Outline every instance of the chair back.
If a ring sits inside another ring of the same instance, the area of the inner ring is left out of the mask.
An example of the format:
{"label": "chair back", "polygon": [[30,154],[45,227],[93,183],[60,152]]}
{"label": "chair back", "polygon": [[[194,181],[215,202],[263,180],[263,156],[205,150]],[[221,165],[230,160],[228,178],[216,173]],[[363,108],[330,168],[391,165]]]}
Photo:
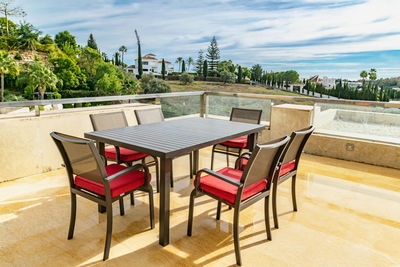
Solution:
{"label": "chair back", "polygon": [[100,156],[94,144],[94,141],[76,137],[60,133],[52,132],[51,136],[56,144],[61,154],[68,172],[71,187],[75,185],[73,175],[77,175],[89,180],[99,183],[104,184],[107,175]]}
{"label": "chair back", "polygon": [[256,124],[260,124],[262,110],[249,109],[237,108],[232,108],[230,119],[232,121],[239,122]]}
{"label": "chair back", "polygon": [[309,127],[292,132],[290,141],[284,152],[284,156],[282,159],[282,165],[283,165],[294,160],[296,161],[295,166],[297,167],[301,154],[305,145],[315,128],[314,126],[309,126]]}
{"label": "chair back", "polygon": [[290,137],[287,136],[280,138],[261,145],[257,144],[245,168],[241,179],[241,183],[243,183],[245,188],[264,179],[268,180],[267,181],[267,190],[269,190],[275,172],[279,171],[277,167],[282,154],[290,139]]}
{"label": "chair back", "polygon": [[90,117],[91,121],[94,131],[108,130],[109,129],[127,127],[128,123],[124,111],[119,111],[121,112],[104,113],[94,114],[90,114]]}
{"label": "chair back", "polygon": [[153,109],[142,109],[138,110],[138,109],[135,110],[135,114],[137,121],[139,125],[144,124],[155,123],[164,121],[164,117],[161,108],[155,108]]}

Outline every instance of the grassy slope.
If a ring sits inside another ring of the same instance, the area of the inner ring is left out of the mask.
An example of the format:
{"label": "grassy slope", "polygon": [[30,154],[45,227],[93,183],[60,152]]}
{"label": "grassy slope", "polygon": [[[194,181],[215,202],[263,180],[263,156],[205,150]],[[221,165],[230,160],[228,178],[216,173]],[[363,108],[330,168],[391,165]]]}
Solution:
{"label": "grassy slope", "polygon": [[247,84],[224,84],[220,82],[216,82],[194,81],[192,84],[184,85],[179,81],[167,81],[170,86],[172,92],[195,91],[217,91],[221,92],[254,93],[263,94],[280,95],[284,95],[299,96],[299,94],[294,93],[281,90],[268,89],[262,86],[255,86]]}

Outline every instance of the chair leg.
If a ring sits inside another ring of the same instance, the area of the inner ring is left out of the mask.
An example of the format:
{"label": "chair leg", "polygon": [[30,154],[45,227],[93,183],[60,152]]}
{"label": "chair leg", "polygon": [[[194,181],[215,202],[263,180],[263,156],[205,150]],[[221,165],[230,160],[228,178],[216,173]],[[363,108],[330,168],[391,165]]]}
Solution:
{"label": "chair leg", "polygon": [[192,235],[192,228],[193,220],[194,204],[194,200],[196,192],[195,189],[191,192],[190,198],[189,213],[188,224],[187,231],[187,235],[190,236]]}
{"label": "chair leg", "polygon": [[105,213],[106,211],[106,207],[99,204],[98,205],[98,212],[101,213]]}
{"label": "chair leg", "polygon": [[292,178],[292,190],[291,188],[292,194],[293,210],[296,211],[297,211],[297,207],[296,194],[296,176],[295,174]]}
{"label": "chair leg", "polygon": [[173,173],[173,166],[171,169],[171,172],[170,185],[172,189],[174,187],[173,176],[174,178]]}
{"label": "chair leg", "polygon": [[108,203],[106,208],[107,212],[107,228],[105,246],[103,260],[104,261],[108,259],[109,255],[110,248],[112,235],[112,226],[113,222],[112,221],[113,217],[112,212],[112,205],[110,200],[110,203]]}
{"label": "chair leg", "polygon": [[229,153],[228,155],[229,151],[229,147],[227,145],[226,149],[226,153],[227,167],[229,167]]}
{"label": "chair leg", "polygon": [[265,208],[264,206],[265,214],[265,223],[267,236],[268,240],[272,240],[271,230],[270,227],[269,210],[269,194],[265,199]]}
{"label": "chair leg", "polygon": [[278,221],[277,208],[277,182],[274,182],[272,186],[273,186],[272,199],[272,205],[273,213],[274,225],[275,229],[278,229],[279,227]]}
{"label": "chair leg", "polygon": [[76,218],[76,194],[71,193],[71,207],[70,222],[68,235],[68,239],[72,239],[73,237],[75,224]]}
{"label": "chair leg", "polygon": [[193,155],[191,154],[193,154],[191,151],[190,156],[190,164],[189,162],[190,170],[190,174],[189,176],[191,180],[193,177]]}
{"label": "chair leg", "polygon": [[153,192],[153,188],[149,185],[148,189],[149,197],[149,201],[150,217],[150,225],[151,229],[154,229],[155,225],[154,218],[154,207]]}
{"label": "chair leg", "polygon": [[120,214],[122,216],[124,216],[125,212],[124,214],[124,204],[123,197],[120,197],[119,200]]}
{"label": "chair leg", "polygon": [[131,192],[130,195],[130,201],[132,206],[134,206],[135,205],[134,192]]}
{"label": "chair leg", "polygon": [[221,208],[221,206],[222,202],[220,201],[218,201],[217,211],[216,218],[218,220],[220,220]]}
{"label": "chair leg", "polygon": [[216,146],[214,145],[212,149],[211,162],[211,170],[213,170],[214,162],[214,150]]}
{"label": "chair leg", "polygon": [[158,159],[156,157],[152,157],[155,163],[156,173],[156,185],[157,193],[159,193],[160,181],[159,172],[159,168]]}
{"label": "chair leg", "polygon": [[239,208],[235,208],[234,213],[234,220],[233,231],[234,241],[235,253],[237,265],[241,265],[240,245],[239,242]]}

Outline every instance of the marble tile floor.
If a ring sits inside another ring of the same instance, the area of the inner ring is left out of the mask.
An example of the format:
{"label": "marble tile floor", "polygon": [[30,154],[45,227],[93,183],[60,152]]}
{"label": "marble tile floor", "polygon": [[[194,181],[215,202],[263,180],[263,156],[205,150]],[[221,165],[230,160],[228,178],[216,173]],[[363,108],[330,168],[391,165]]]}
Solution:
{"label": "marble tile floor", "polygon": [[[206,266],[235,266],[235,258],[232,233],[233,211],[224,206],[220,222],[215,219],[217,202],[206,196],[196,199],[193,237],[186,236],[189,195],[193,187],[192,181],[187,177],[188,157],[182,157],[174,161],[175,186],[171,194],[171,244],[165,247],[158,245],[158,194],[155,194],[156,229],[149,229],[148,197],[140,192],[135,194],[136,206],[130,206],[128,197],[125,198],[125,216],[120,216],[118,202],[113,203],[114,218],[113,235],[109,260],[102,262],[105,237],[106,215],[97,213],[97,204],[79,197],[75,234],[73,240],[67,240],[70,208],[70,198],[65,170],[60,170],[7,182],[0,183],[0,266]],[[282,183],[278,191],[280,229],[272,229],[272,241],[268,241],[266,236],[262,201],[243,211],[240,217],[241,230],[240,235],[243,266],[400,266],[400,170],[392,169],[309,155],[302,155],[297,182],[298,212],[292,212],[290,189],[290,182]],[[200,167],[210,167],[210,149],[200,150]],[[225,155],[216,155],[216,166],[223,168],[225,163]],[[271,227],[273,222],[271,212]]]}

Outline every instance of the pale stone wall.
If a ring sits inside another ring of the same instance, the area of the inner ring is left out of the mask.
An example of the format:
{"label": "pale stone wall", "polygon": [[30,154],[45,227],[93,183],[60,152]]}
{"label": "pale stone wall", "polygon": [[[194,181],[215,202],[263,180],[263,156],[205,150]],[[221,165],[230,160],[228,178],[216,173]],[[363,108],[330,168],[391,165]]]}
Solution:
{"label": "pale stone wall", "polygon": [[70,109],[66,109],[58,111],[47,111],[41,112],[41,116],[37,117],[28,114],[9,116],[3,115],[0,119],[0,181],[4,181],[32,175],[60,168],[61,158],[57,149],[49,134],[54,131],[81,137],[87,132],[93,131],[91,123],[88,114],[112,112],[124,110],[129,125],[135,125],[137,124],[133,109],[154,108],[154,105],[138,104],[128,104],[94,107]]}

